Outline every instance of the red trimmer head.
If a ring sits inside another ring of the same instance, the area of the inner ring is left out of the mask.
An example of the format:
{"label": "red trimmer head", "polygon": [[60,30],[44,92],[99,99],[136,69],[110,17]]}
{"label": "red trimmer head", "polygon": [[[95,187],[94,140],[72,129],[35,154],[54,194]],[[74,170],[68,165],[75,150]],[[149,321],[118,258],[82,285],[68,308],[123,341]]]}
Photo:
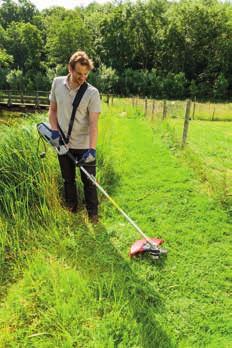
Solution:
{"label": "red trimmer head", "polygon": [[167,253],[167,251],[166,250],[159,247],[164,241],[165,240],[155,238],[151,238],[145,239],[137,240],[132,246],[129,254],[130,256],[131,257],[136,256],[140,254],[147,253],[151,254],[155,259],[160,259],[158,258],[162,255],[166,255]]}

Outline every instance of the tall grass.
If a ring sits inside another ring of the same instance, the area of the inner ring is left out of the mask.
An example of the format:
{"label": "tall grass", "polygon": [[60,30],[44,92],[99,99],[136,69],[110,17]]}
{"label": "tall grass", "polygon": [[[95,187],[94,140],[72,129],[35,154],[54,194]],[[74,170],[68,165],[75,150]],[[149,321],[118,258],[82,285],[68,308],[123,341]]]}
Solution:
{"label": "tall grass", "polygon": [[[53,152],[47,145],[46,158],[41,159],[39,155],[44,149],[43,145],[38,143],[38,135],[36,129],[36,124],[45,118],[38,115],[16,123],[8,122],[0,127],[0,171],[1,175],[0,186],[0,208],[1,212],[0,235],[0,260],[2,284],[7,283],[8,279],[14,278],[13,271],[14,266],[20,258],[22,265],[26,255],[30,247],[53,242],[53,238],[49,239],[49,231],[54,229],[53,225],[57,215],[57,222],[62,219],[58,216],[63,216],[65,222],[68,215],[63,207],[62,196],[62,188],[63,184],[55,152]],[[98,152],[98,180],[111,193],[113,184],[117,183],[118,178],[112,166],[112,162],[109,155],[107,157],[107,137],[105,136],[104,141],[100,144]],[[77,183],[80,199],[81,208],[84,208],[83,201],[83,191],[80,177],[77,173]],[[60,238],[55,233],[56,238]]]}

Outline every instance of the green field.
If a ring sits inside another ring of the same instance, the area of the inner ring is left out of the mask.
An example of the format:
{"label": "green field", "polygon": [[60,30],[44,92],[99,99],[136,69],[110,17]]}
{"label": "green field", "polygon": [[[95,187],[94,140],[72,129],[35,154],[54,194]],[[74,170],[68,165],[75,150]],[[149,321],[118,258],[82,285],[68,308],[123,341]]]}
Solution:
{"label": "green field", "polygon": [[[229,207],[225,206],[211,187],[218,179],[213,174],[213,167],[231,170],[231,139],[227,139],[230,132],[223,123],[218,124],[210,122],[190,124],[189,149],[184,150],[179,149],[177,140],[181,129],[177,120],[172,123],[148,122],[139,111],[125,104],[115,101],[114,106],[105,106],[101,119],[98,152],[98,180],[148,235],[165,239],[168,255],[166,259],[156,262],[148,258],[130,260],[128,256],[130,245],[139,237],[136,232],[118,213],[104,197],[100,196],[100,206],[101,222],[96,226],[89,225],[82,205],[78,214],[73,215],[62,208],[60,201],[61,182],[57,162],[53,152],[48,150],[47,159],[41,161],[38,157],[35,124],[46,116],[37,116],[7,125],[6,121],[0,127],[0,165],[1,171],[0,194],[1,221],[0,226],[0,274],[1,278],[0,337],[0,347],[76,347],[164,348],[179,347],[231,347],[231,255],[229,251],[232,222]],[[204,161],[212,170],[212,175],[203,179]]]}

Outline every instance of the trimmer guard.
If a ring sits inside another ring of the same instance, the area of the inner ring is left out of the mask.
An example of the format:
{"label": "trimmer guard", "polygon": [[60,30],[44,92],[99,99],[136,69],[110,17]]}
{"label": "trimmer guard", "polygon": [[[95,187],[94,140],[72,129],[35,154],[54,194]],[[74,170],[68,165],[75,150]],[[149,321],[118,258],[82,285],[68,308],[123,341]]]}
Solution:
{"label": "trimmer guard", "polygon": [[[145,253],[150,253],[155,256],[159,257],[161,254],[165,254],[167,253],[166,250],[162,249],[159,248],[159,244],[160,246],[163,242],[164,244],[164,240],[155,238],[149,238],[148,240],[144,239],[138,240],[131,246],[130,254],[129,252],[130,257]],[[154,247],[149,243],[147,242],[150,241],[153,245],[154,243]]]}

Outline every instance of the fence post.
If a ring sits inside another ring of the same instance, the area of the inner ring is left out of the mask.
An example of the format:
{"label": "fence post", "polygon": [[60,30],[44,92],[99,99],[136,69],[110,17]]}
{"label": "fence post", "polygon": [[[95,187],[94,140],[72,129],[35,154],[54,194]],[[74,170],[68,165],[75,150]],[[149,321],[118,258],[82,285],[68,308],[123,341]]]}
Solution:
{"label": "fence post", "polygon": [[155,105],[155,101],[153,98],[152,105],[152,122],[154,118]]}
{"label": "fence post", "polygon": [[35,105],[37,108],[39,105],[39,94],[37,90],[36,92]]}
{"label": "fence post", "polygon": [[195,114],[196,100],[196,95],[194,98],[193,110],[192,113],[192,120],[194,120]]}
{"label": "fence post", "polygon": [[162,118],[163,120],[166,119],[167,115],[167,102],[165,99],[163,102],[163,114]]}
{"label": "fence post", "polygon": [[21,91],[20,99],[22,104],[24,104],[24,98],[23,91]]}
{"label": "fence post", "polygon": [[148,100],[147,102],[147,97],[145,97],[144,106],[144,110],[146,116],[147,114],[147,106]]}
{"label": "fence post", "polygon": [[182,149],[185,146],[187,138],[189,125],[190,115],[191,105],[191,101],[189,98],[186,103],[186,108],[185,112],[184,125],[182,139]]}
{"label": "fence post", "polygon": [[136,109],[138,106],[138,96],[136,96],[135,103]]}
{"label": "fence post", "polygon": [[10,89],[8,92],[8,107],[11,106],[12,102],[12,97]]}
{"label": "fence post", "polygon": [[212,121],[214,121],[215,111],[216,108],[214,104],[214,107],[212,117]]}

